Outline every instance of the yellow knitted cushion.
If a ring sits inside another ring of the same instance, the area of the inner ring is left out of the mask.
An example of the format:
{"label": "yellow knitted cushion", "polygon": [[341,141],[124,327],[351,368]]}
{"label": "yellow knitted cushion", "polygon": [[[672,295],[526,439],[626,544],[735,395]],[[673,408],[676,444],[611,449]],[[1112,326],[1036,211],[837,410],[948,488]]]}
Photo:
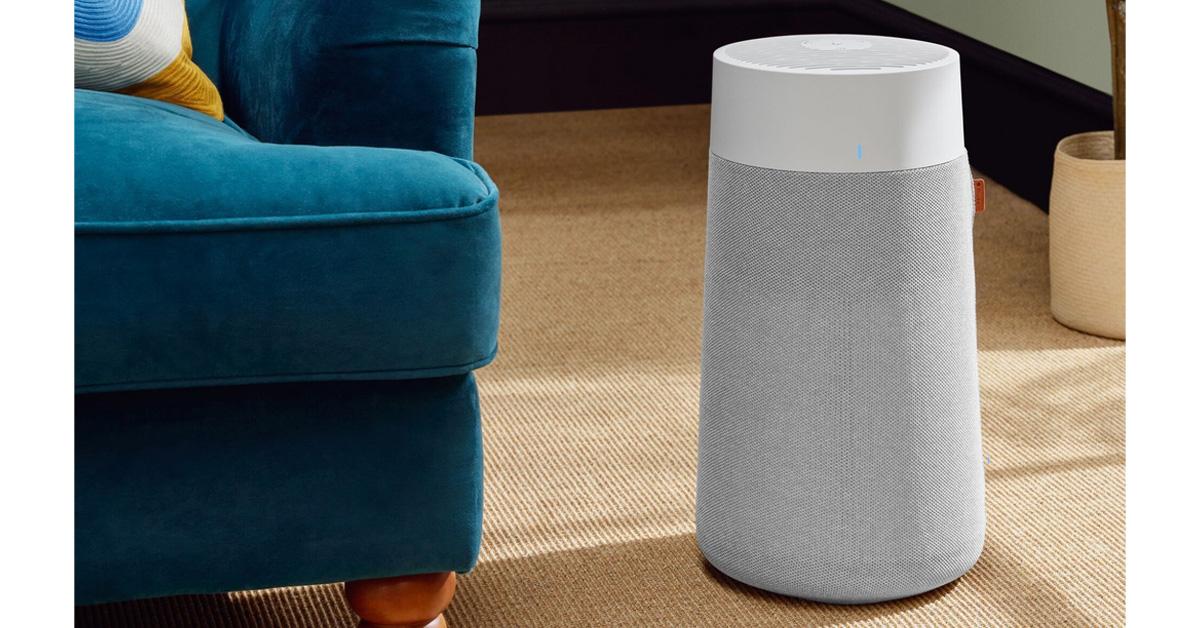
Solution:
{"label": "yellow knitted cushion", "polygon": [[220,120],[224,119],[223,105],[215,85],[192,60],[192,46],[183,0],[75,0],[75,87],[116,92],[166,101],[194,109]]}

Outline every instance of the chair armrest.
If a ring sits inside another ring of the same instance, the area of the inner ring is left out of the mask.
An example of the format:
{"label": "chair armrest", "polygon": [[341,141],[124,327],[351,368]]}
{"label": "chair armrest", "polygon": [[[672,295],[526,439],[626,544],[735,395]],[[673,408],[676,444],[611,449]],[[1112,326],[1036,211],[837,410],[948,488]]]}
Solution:
{"label": "chair armrest", "polygon": [[222,28],[221,87],[228,114],[262,141],[277,143],[378,146],[429,150],[456,157],[471,158],[473,133],[479,0],[257,0],[231,3],[226,9]]}
{"label": "chair armrest", "polygon": [[500,237],[496,187],[480,166],[429,151],[352,147],[324,147],[262,143],[202,113],[167,103],[111,93],[77,90],[75,100],[75,384],[78,392],[283,382],[440,377],[465,373],[488,362],[495,350],[500,296]]}

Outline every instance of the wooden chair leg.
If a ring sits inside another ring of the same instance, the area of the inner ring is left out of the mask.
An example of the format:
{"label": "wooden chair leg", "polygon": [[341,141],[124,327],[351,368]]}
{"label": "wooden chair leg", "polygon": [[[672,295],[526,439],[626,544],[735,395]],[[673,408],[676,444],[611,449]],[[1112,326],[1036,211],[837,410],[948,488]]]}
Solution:
{"label": "wooden chair leg", "polygon": [[456,575],[453,571],[397,577],[362,580],[347,582],[345,586],[345,594],[350,607],[362,620],[362,626],[381,626],[412,628],[445,628],[446,624],[442,613],[448,607],[456,587]]}

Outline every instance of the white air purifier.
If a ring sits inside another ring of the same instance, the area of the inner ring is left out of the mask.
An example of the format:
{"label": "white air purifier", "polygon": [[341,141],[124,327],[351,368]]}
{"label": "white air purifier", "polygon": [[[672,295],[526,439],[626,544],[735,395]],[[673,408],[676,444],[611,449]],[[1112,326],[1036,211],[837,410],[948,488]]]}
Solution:
{"label": "white air purifier", "polygon": [[916,595],[955,580],[975,563],[983,547],[985,521],[978,385],[972,233],[975,210],[972,180],[964,147],[958,53],[946,47],[918,41],[860,35],[801,35],[745,41],[724,46],[714,54],[702,355],[696,528],[699,547],[712,566],[736,580],[774,592],[823,602],[868,603]]}

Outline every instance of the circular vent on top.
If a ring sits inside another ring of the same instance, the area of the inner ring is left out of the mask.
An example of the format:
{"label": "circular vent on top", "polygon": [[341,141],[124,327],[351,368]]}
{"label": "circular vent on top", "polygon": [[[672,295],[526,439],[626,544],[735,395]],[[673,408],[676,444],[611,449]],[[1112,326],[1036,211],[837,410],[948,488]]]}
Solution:
{"label": "circular vent on top", "polygon": [[914,68],[938,62],[950,56],[950,49],[934,44],[911,40],[883,37],[826,35],[799,35],[744,41],[726,46],[722,52],[731,59],[751,65],[788,70],[837,72],[842,71],[863,71]]}

